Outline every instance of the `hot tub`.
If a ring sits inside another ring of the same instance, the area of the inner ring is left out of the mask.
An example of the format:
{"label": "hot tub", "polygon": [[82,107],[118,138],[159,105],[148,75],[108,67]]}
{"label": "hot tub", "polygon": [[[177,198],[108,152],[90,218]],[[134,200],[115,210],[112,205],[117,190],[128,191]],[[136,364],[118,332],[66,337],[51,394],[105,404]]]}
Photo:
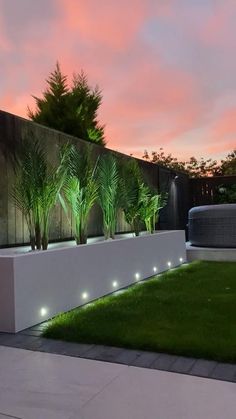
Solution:
{"label": "hot tub", "polygon": [[200,206],[190,209],[188,218],[189,234],[189,240],[191,245],[195,246],[225,248],[236,248],[236,204],[223,204],[219,205]]}

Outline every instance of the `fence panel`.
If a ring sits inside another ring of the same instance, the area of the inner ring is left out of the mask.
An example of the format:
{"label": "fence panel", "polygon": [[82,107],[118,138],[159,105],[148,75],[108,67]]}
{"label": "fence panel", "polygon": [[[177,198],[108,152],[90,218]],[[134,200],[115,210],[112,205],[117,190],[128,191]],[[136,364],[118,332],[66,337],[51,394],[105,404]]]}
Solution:
{"label": "fence panel", "polygon": [[[189,180],[187,175],[179,173],[145,161],[136,159],[143,172],[145,179],[150,186],[156,190],[168,193],[168,202],[166,207],[161,211],[159,225],[159,229],[180,229],[185,228],[187,220],[188,200],[189,200],[188,189]],[[4,155],[8,155],[17,148],[25,137],[39,140],[47,151],[48,159],[54,165],[57,160],[57,152],[60,145],[69,141],[77,146],[83,153],[83,148],[87,143],[82,140],[32,122],[8,113],[0,111],[0,147]],[[1,165],[2,181],[0,181],[0,221],[1,233],[0,246],[2,247],[23,244],[28,242],[27,227],[25,221],[20,212],[16,210],[10,197],[13,181],[13,172],[10,160],[5,160],[2,154],[0,160]],[[50,240],[63,240],[71,238],[72,233],[70,226],[64,213],[58,204],[53,212],[50,230]],[[102,217],[100,208],[97,205],[92,212],[88,232],[90,236],[102,234]],[[98,156],[112,153],[122,162],[133,158],[97,145],[93,143],[92,148],[95,161]],[[117,223],[117,232],[126,232],[130,231],[130,227],[125,221],[124,216],[120,211]],[[178,175],[178,179],[174,178]]]}
{"label": "fence panel", "polygon": [[218,203],[219,193],[219,189],[221,186],[226,187],[236,186],[236,176],[223,176],[221,177],[216,177],[198,178],[190,179],[190,189],[191,193],[190,200],[191,206],[196,206],[216,204]]}

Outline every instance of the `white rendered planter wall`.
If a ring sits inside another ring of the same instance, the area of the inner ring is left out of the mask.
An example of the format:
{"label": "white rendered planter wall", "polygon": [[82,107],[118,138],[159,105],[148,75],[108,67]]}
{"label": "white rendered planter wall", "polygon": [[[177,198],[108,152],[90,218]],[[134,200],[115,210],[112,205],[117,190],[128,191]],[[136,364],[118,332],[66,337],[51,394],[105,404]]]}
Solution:
{"label": "white rendered planter wall", "polygon": [[168,262],[171,267],[175,267],[186,261],[185,236],[184,231],[166,231],[151,235],[141,236],[137,238],[125,238],[74,247],[52,249],[52,250],[19,254],[0,255],[0,331],[11,332],[17,332],[48,319],[60,312],[64,312],[121,288],[169,269]]}

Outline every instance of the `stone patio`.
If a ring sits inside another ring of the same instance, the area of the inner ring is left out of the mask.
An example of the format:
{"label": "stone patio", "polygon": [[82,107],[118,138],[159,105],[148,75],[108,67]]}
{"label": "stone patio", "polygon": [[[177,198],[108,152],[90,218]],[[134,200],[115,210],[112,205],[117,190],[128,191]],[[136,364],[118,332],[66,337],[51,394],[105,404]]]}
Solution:
{"label": "stone patio", "polygon": [[[236,404],[235,391],[235,385],[232,383],[167,372],[148,368],[139,368],[122,364],[97,361],[85,359],[0,346],[0,419],[122,419],[220,419],[224,418],[235,419]],[[139,358],[145,364],[159,363],[154,354],[142,354],[129,351],[129,358],[136,362]],[[172,368],[181,361],[164,356],[165,368],[173,359]],[[205,364],[205,371],[213,367],[216,372],[217,366]],[[196,363],[191,367],[191,360],[189,365],[183,364],[185,368],[196,368]],[[33,340],[39,338],[32,336],[27,336]],[[86,351],[91,354],[91,348]],[[116,352],[117,357],[122,356]],[[123,360],[128,358],[123,355]],[[18,345],[20,340],[18,334]]]}
{"label": "stone patio", "polygon": [[186,357],[145,351],[90,344],[81,344],[43,338],[41,335],[42,331],[46,324],[45,322],[16,334],[10,334],[0,333],[0,345],[5,346],[55,354],[94,360],[144,368],[172,372],[189,375],[221,380],[232,382],[236,382],[236,364],[222,363],[201,359],[190,358]]}

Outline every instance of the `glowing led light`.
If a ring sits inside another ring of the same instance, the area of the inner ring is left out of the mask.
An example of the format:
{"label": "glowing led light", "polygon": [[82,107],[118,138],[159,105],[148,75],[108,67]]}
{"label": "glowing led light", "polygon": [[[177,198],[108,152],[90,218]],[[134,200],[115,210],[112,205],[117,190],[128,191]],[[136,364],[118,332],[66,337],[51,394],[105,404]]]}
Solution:
{"label": "glowing led light", "polygon": [[112,284],[113,288],[117,288],[118,284],[118,282],[117,281],[113,281]]}
{"label": "glowing led light", "polygon": [[179,259],[180,263],[184,262],[183,261],[183,258],[181,256]]}
{"label": "glowing led light", "polygon": [[157,267],[155,266],[154,265],[153,270],[154,273],[157,272]]}
{"label": "glowing led light", "polygon": [[44,307],[43,306],[40,310],[40,312],[41,316],[45,316],[47,314],[48,310]]}
{"label": "glowing led light", "polygon": [[88,297],[88,293],[87,292],[83,292],[82,295],[82,299],[86,300]]}
{"label": "glowing led light", "polygon": [[169,260],[167,263],[168,267],[171,267],[172,264]]}
{"label": "glowing led light", "polygon": [[140,274],[139,273],[135,273],[135,279],[138,280],[140,279]]}

